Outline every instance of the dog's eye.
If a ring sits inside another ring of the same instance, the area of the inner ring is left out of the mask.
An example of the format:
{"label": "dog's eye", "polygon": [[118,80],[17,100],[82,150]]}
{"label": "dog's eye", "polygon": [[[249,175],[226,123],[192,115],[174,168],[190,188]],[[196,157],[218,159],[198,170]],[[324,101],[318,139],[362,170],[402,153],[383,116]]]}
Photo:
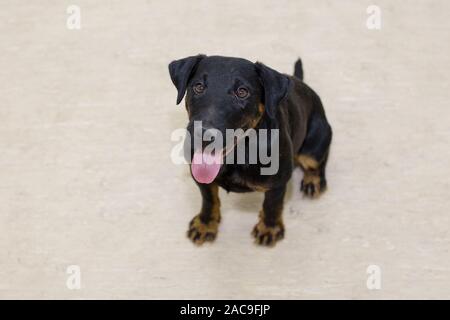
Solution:
{"label": "dog's eye", "polygon": [[249,92],[247,88],[243,87],[239,87],[236,91],[235,93],[237,97],[241,98],[242,99],[247,98],[249,96]]}
{"label": "dog's eye", "polygon": [[194,93],[199,94],[203,93],[205,89],[205,86],[201,83],[196,83],[193,87],[193,89]]}

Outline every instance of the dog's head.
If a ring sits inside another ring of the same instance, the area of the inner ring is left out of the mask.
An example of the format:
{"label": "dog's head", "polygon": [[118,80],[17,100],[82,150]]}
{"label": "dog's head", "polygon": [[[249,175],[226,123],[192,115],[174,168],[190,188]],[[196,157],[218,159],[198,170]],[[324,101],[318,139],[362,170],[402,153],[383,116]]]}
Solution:
{"label": "dog's head", "polygon": [[[178,91],[177,101],[178,105],[186,94],[185,103],[189,118],[188,130],[192,138],[199,134],[194,131],[194,123],[201,124],[200,132],[203,137],[205,131],[214,130],[221,133],[225,138],[227,129],[241,129],[245,130],[256,127],[263,117],[268,117],[274,124],[279,103],[287,93],[289,82],[288,77],[258,62],[254,63],[244,59],[227,57],[198,55],[174,61],[168,66],[171,78]],[[204,151],[206,145],[204,140],[201,145],[196,147],[192,144],[193,162],[199,159],[211,158],[213,162],[221,161],[226,152],[227,148],[224,140],[221,152],[212,154]],[[217,175],[220,166],[211,167],[210,177]],[[210,179],[195,179],[200,182],[209,181]]]}

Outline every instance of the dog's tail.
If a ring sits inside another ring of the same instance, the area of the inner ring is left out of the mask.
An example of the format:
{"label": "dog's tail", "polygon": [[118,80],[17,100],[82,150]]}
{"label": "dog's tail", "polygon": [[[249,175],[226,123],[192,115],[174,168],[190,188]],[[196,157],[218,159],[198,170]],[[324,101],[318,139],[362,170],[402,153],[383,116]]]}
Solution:
{"label": "dog's tail", "polygon": [[300,79],[301,80],[303,80],[304,75],[303,70],[302,62],[300,58],[299,57],[295,64],[294,71],[294,76]]}

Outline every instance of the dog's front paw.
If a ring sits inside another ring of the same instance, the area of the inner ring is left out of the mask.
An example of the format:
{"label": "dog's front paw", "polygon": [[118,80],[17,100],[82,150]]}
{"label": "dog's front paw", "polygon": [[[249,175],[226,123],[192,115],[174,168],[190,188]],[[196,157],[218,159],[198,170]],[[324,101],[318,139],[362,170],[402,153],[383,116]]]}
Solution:
{"label": "dog's front paw", "polygon": [[304,194],[305,195],[311,198],[315,198],[325,191],[326,187],[326,180],[317,175],[305,173],[305,174],[301,182],[301,186],[300,189]]}
{"label": "dog's front paw", "polygon": [[212,220],[207,224],[201,221],[200,216],[198,215],[191,220],[187,234],[188,238],[190,238],[195,244],[200,245],[206,242],[210,242],[214,241],[217,235],[218,229],[218,221]]}
{"label": "dog's front paw", "polygon": [[276,242],[284,238],[284,227],[282,222],[278,222],[273,226],[267,226],[262,219],[253,229],[252,234],[255,239],[255,243],[260,245],[271,246],[275,246]]}

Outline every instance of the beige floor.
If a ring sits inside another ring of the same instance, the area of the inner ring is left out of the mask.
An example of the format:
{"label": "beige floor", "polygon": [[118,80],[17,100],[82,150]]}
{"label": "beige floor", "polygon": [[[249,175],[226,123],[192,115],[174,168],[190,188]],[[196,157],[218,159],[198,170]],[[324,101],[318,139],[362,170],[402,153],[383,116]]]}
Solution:
{"label": "beige floor", "polygon": [[[450,69],[450,3],[446,0],[420,1],[374,1],[382,9],[382,28],[378,31],[366,29],[367,7],[373,1],[142,1],[24,1],[2,0],[0,15],[0,267],[0,298],[290,298],[351,298],[450,298],[449,169],[450,151]],[[249,233],[256,222],[263,194],[238,195],[222,193],[223,221],[217,243],[199,249],[185,239],[187,223],[199,208],[200,197],[186,167],[170,163],[170,132],[186,124],[184,108],[175,106],[175,90],[168,76],[167,65],[171,60],[198,53],[233,55],[261,61],[281,71],[290,73],[297,55],[303,57],[307,82],[320,93],[335,134],[328,170],[329,190],[319,201],[303,200],[299,192],[300,171],[294,174],[286,204],[287,238],[272,250],[254,246]],[[70,32],[66,27],[66,8],[71,3],[81,7],[82,30]],[[374,263],[382,269],[382,290],[368,290],[366,268]],[[68,265],[80,265],[83,288],[70,291],[66,286]]]}

